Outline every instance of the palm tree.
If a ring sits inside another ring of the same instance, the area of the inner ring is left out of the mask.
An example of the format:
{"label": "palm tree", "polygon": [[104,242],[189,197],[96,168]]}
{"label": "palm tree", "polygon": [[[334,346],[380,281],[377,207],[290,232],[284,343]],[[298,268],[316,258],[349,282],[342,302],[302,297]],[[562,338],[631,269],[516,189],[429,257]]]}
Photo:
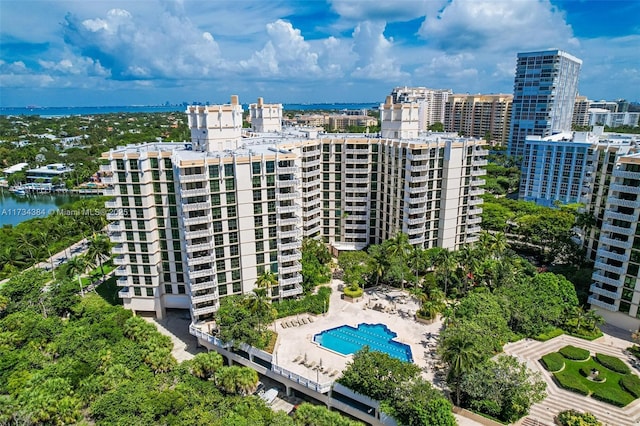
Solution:
{"label": "palm tree", "polygon": [[104,280],[105,275],[103,263],[104,259],[110,257],[111,253],[111,243],[109,239],[103,234],[94,234],[92,238],[88,242],[87,258],[94,262],[97,260],[99,266],[101,271],[102,279]]}
{"label": "palm tree", "polygon": [[493,240],[491,245],[491,249],[493,253],[498,257],[496,258],[501,258],[506,250],[510,247],[509,246],[506,236],[503,232],[496,232],[493,236]]}
{"label": "palm tree", "polygon": [[461,249],[457,254],[457,256],[463,269],[464,274],[465,290],[465,294],[468,290],[469,281],[473,280],[474,274],[478,273],[477,272],[478,266],[478,256],[477,251],[473,249],[470,245],[464,245]]}
{"label": "palm tree", "polygon": [[447,249],[442,249],[438,254],[435,261],[435,266],[437,274],[443,277],[445,282],[444,292],[447,296],[448,290],[449,278],[451,274],[457,266],[457,262],[455,258],[454,254]]}
{"label": "palm tree", "polygon": [[481,356],[474,344],[473,336],[466,334],[458,334],[442,342],[441,350],[441,360],[449,366],[448,379],[454,384],[456,395],[456,405],[460,406],[461,386],[461,381],[464,375],[480,362]]}
{"label": "palm tree", "polygon": [[44,248],[48,256],[49,262],[51,266],[52,275],[54,282],[56,278],[55,273],[55,267],[53,263],[53,255],[51,251],[50,242],[56,239],[56,237],[51,231],[44,229],[46,230],[38,230],[35,235],[36,241],[40,244],[40,248]]}
{"label": "palm tree", "polygon": [[587,316],[587,314],[582,306],[575,306],[571,312],[570,311],[571,316],[576,322],[574,330],[576,332],[578,332],[582,323],[586,320]]}
{"label": "palm tree", "polygon": [[258,380],[258,375],[256,371],[246,367],[236,366],[224,367],[220,374],[220,379],[219,384],[224,392],[228,394],[236,394],[245,395],[251,392],[257,386]]}
{"label": "palm tree", "polygon": [[217,386],[217,375],[223,366],[223,359],[217,352],[208,352],[206,353],[202,353],[195,355],[190,364],[191,368],[191,373],[196,377],[206,380],[211,379]]}
{"label": "palm tree", "polygon": [[373,245],[368,250],[370,257],[369,256],[370,264],[370,269],[376,277],[376,286],[378,286],[380,279],[384,276],[388,263],[388,259],[386,253],[383,249],[381,245]]}
{"label": "palm tree", "polygon": [[66,273],[69,278],[73,278],[77,276],[78,281],[80,289],[81,295],[84,296],[82,283],[81,279],[81,275],[85,273],[87,268],[87,263],[85,258],[80,256],[74,256],[67,262],[67,266]]}
{"label": "palm tree", "polygon": [[389,256],[396,257],[400,259],[402,263],[401,274],[401,288],[404,289],[404,272],[405,264],[411,250],[411,246],[409,242],[408,235],[403,233],[398,233],[395,237],[390,240],[389,245],[387,249]]}
{"label": "palm tree", "polygon": [[590,324],[592,331],[595,331],[596,326],[604,324],[605,321],[603,317],[595,311],[594,310],[590,310],[586,312],[585,317],[585,321]]}
{"label": "palm tree", "polygon": [[278,285],[278,280],[275,274],[269,270],[266,270],[258,277],[255,284],[256,284],[257,289],[253,290],[257,295],[260,290],[265,291],[265,294],[268,294],[269,298],[271,298],[271,287]]}

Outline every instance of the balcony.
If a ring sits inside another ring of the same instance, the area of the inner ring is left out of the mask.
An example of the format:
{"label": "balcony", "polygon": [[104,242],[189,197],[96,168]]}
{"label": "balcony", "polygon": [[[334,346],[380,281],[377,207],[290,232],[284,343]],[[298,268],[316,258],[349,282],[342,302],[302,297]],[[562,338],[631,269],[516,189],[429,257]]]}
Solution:
{"label": "balcony", "polygon": [[314,169],[316,170],[312,170],[304,172],[301,173],[301,177],[304,179],[310,180],[314,180],[315,178],[319,178],[321,171],[320,169]]}
{"label": "balcony", "polygon": [[99,166],[99,172],[104,173],[109,173],[113,172],[112,167],[111,169],[111,164],[104,164]]}
{"label": "balcony", "polygon": [[321,213],[321,209],[319,204],[308,208],[306,211],[303,211],[303,215],[308,218],[310,216],[312,216],[316,214],[320,214]]}
{"label": "balcony", "polygon": [[599,271],[595,271],[592,275],[592,279],[595,281],[605,284],[617,287],[619,287],[622,285],[622,281],[619,279],[615,279],[607,277],[601,272]]}
{"label": "balcony", "polygon": [[115,199],[117,200],[110,200],[106,202],[105,203],[105,208],[110,209],[115,209],[120,207],[120,205],[119,200]]}
{"label": "balcony", "polygon": [[613,205],[616,205],[624,207],[633,208],[635,209],[640,208],[640,200],[627,200],[616,197],[607,197],[607,202]]}
{"label": "balcony", "polygon": [[305,228],[308,229],[312,227],[318,227],[321,221],[321,217],[320,216],[316,216],[318,217],[311,218],[305,221],[304,224]]}
{"label": "balcony", "polygon": [[474,218],[469,218],[467,221],[467,225],[477,225],[481,223],[482,222],[482,218],[480,217],[476,217]]}
{"label": "balcony", "polygon": [[283,193],[277,192],[276,195],[276,200],[280,201],[291,200],[296,200],[300,198],[301,198],[301,193],[297,191],[292,191],[294,192]]}
{"label": "balcony", "polygon": [[117,196],[118,194],[118,193],[115,187],[108,187],[103,189],[103,195],[106,196]]}
{"label": "balcony", "polygon": [[107,212],[106,219],[109,221],[116,221],[123,220],[124,218],[124,213],[122,209],[116,209],[116,211],[112,211],[108,213]]}
{"label": "balcony", "polygon": [[212,219],[211,215],[202,215],[204,216],[199,216],[187,218],[183,218],[183,222],[184,226],[188,226],[202,224],[206,224],[211,223]]}
{"label": "balcony", "polygon": [[407,169],[410,170],[412,172],[426,172],[433,169],[428,166],[429,165],[412,165]]}
{"label": "balcony", "polygon": [[476,170],[471,170],[471,176],[475,177],[482,176],[486,175],[486,170],[484,169],[480,169]]}
{"label": "balcony", "polygon": [[482,186],[486,184],[486,180],[484,179],[475,179],[471,181],[471,184],[474,185],[478,186]]}
{"label": "balcony", "polygon": [[205,268],[207,269],[195,270],[190,270],[189,275],[191,279],[195,279],[197,278],[213,276],[215,272],[213,268]]}
{"label": "balcony", "polygon": [[122,299],[129,298],[130,298],[134,295],[133,294],[128,287],[125,287],[118,291],[118,297]]}
{"label": "balcony", "polygon": [[368,146],[364,146],[364,148],[345,148],[344,152],[345,154],[354,155],[368,155],[369,151]]}
{"label": "balcony", "polygon": [[472,153],[476,156],[485,156],[489,155],[489,151],[487,150],[479,149]]}
{"label": "balcony", "polygon": [[297,295],[302,294],[303,290],[301,286],[295,286],[294,288],[286,290],[284,290],[280,292],[282,297],[289,297]]}
{"label": "balcony", "polygon": [[614,169],[612,173],[613,178],[614,177],[621,178],[636,179],[640,179],[640,173],[618,169]]}
{"label": "balcony", "polygon": [[206,181],[208,179],[207,178],[206,174],[196,174],[186,175],[182,174],[184,175],[179,175],[179,179],[181,183],[196,182]]}
{"label": "balcony", "polygon": [[428,180],[428,175],[423,175],[415,176],[409,175],[407,179],[409,183],[427,182]]}
{"label": "balcony", "polygon": [[294,174],[298,172],[298,167],[294,167],[277,167],[276,169],[276,173],[280,175],[283,174]]}
{"label": "balcony", "polygon": [[[302,167],[305,168],[319,167],[321,164],[321,160],[319,159],[316,160],[308,161],[302,163]],[[318,175],[320,171],[318,168]]]}
{"label": "balcony", "polygon": [[480,196],[484,194],[485,193],[484,189],[472,189],[474,190],[470,190],[469,193],[470,196]]}
{"label": "balcony", "polygon": [[467,236],[464,241],[465,244],[469,244],[477,242],[481,239],[480,238],[478,235],[474,235],[472,236]]}
{"label": "balcony", "polygon": [[408,215],[419,215],[424,214],[427,212],[427,208],[425,207],[417,207],[415,208],[408,208],[406,211]]}
{"label": "balcony", "polygon": [[413,245],[417,245],[424,244],[425,240],[424,236],[420,236],[416,238],[411,238],[409,239],[409,243]]}
{"label": "balcony", "polygon": [[614,299],[618,299],[619,297],[618,293],[606,290],[600,287],[594,283],[590,287],[590,292],[596,294],[604,296],[610,298]]}
{"label": "balcony", "polygon": [[190,287],[192,292],[197,291],[213,288],[217,288],[217,284],[215,280],[209,280],[207,281],[195,284],[191,284]]}
{"label": "balcony", "polygon": [[279,286],[294,285],[302,282],[302,276],[300,275],[296,275],[295,277],[287,278],[286,279],[282,278],[279,279]]}
{"label": "balcony", "polygon": [[618,239],[611,238],[605,237],[601,237],[600,239],[600,243],[605,245],[622,248],[624,249],[628,249],[632,247],[633,241],[632,239],[626,241]]}
{"label": "balcony", "polygon": [[296,226],[300,224],[300,218],[296,217],[290,217],[292,218],[287,218],[277,219],[276,223],[278,227],[290,226],[291,225]]}
{"label": "balcony", "polygon": [[113,246],[111,251],[112,251],[113,254],[126,254],[128,251],[126,247],[124,245],[120,244],[120,245]]}
{"label": "balcony", "polygon": [[218,293],[217,291],[213,293],[197,296],[192,296],[191,299],[191,303],[195,305],[196,304],[203,303],[211,301],[216,301],[219,297]]}
{"label": "balcony", "polygon": [[480,226],[474,226],[472,227],[468,227],[466,231],[469,234],[480,233],[482,229],[481,228]]}
{"label": "balcony", "polygon": [[597,270],[601,270],[613,273],[620,275],[624,275],[624,269],[621,265],[620,267],[612,265],[607,264],[601,261],[596,261],[594,265],[594,269]]}
{"label": "balcony", "polygon": [[114,272],[115,276],[120,277],[126,277],[130,275],[128,268],[125,266],[121,266],[117,268],[116,268]]}
{"label": "balcony", "polygon": [[346,158],[346,164],[368,164],[371,162],[370,158]]}
{"label": "balcony", "polygon": [[302,256],[301,252],[300,252],[296,250],[293,254],[289,254],[285,255],[284,254],[280,254],[278,258],[280,262],[280,263],[284,263],[293,261],[297,261],[301,260]]}
{"label": "balcony", "polygon": [[407,156],[407,160],[414,161],[426,161],[430,159],[430,156],[427,154],[416,154],[408,153]]}
{"label": "balcony", "polygon": [[188,258],[187,262],[188,266],[192,266],[202,264],[211,263],[215,261],[215,257],[211,255],[206,255],[208,256],[202,256],[198,257]]}
{"label": "balcony", "polygon": [[209,195],[209,189],[207,188],[197,188],[195,189],[183,189],[180,191],[182,199],[183,198],[185,198],[201,196],[205,196]]}
{"label": "balcony", "polygon": [[126,287],[130,285],[127,277],[121,277],[116,280],[116,285],[120,287]]}
{"label": "balcony", "polygon": [[122,233],[115,233],[110,236],[110,240],[114,243],[124,243],[126,240],[125,235]]}
{"label": "balcony", "polygon": [[298,186],[301,182],[297,179],[292,179],[288,180],[277,180],[277,187],[280,188],[286,188]]}
{"label": "balcony", "polygon": [[627,214],[616,212],[609,210],[605,210],[604,216],[604,220],[611,219],[616,219],[625,221],[630,222],[636,222],[638,217],[634,214]]}
{"label": "balcony", "polygon": [[111,185],[117,183],[117,181],[115,177],[113,176],[102,176],[101,179],[102,183],[107,185]]}
{"label": "balcony", "polygon": [[194,308],[193,311],[193,315],[196,316],[208,314],[213,313],[217,311],[219,307],[219,304],[216,304],[212,306],[208,306],[200,308]]}
{"label": "balcony", "polygon": [[423,217],[421,218],[407,219],[406,221],[407,225],[417,225],[424,224],[425,222],[425,218]]}
{"label": "balcony", "polygon": [[296,249],[300,249],[301,247],[301,243],[300,239],[295,241],[284,243],[280,242],[278,245],[278,249],[281,251],[284,251]]}
{"label": "balcony", "polygon": [[113,264],[116,265],[125,265],[128,263],[124,256],[118,256],[113,259]]}
{"label": "balcony", "polygon": [[346,219],[353,221],[361,221],[369,219],[367,218],[369,217],[365,214],[359,214],[365,212],[357,212],[352,214],[347,215]]}
{"label": "balcony", "polygon": [[301,271],[302,267],[300,263],[296,261],[290,266],[281,266],[279,269],[279,273],[284,274],[292,273],[296,273]]}
{"label": "balcony", "polygon": [[404,202],[408,204],[415,204],[426,203],[428,200],[429,199],[425,196],[421,197],[408,197],[410,198],[405,197]]}
{"label": "balcony", "polygon": [[193,231],[185,230],[185,238],[188,239],[200,238],[205,237],[209,237],[213,235],[213,231],[209,228],[205,229],[204,229]]}
{"label": "balcony", "polygon": [[345,177],[344,179],[347,184],[369,184],[370,180],[369,178],[363,178],[349,177]]}
{"label": "balcony", "polygon": [[346,196],[345,198],[344,196],[345,202],[358,203],[364,203],[368,202],[369,198],[367,196],[363,197]]}
{"label": "balcony", "polygon": [[594,296],[589,296],[588,301],[589,305],[595,306],[611,311],[617,311],[617,308],[613,305],[604,302],[599,300]]}
{"label": "balcony", "polygon": [[469,215],[478,215],[482,214],[483,210],[482,208],[471,208],[473,209],[469,209],[468,212]]}
{"label": "balcony", "polygon": [[609,250],[603,249],[605,248],[600,247],[597,251],[597,256],[612,259],[621,262],[626,262],[629,260],[629,256],[626,254],[621,254],[615,253]]}
{"label": "balcony", "polygon": [[281,214],[288,213],[294,213],[298,212],[302,209],[299,204],[295,204],[291,206],[278,206],[276,207],[276,211]]}
{"label": "balcony", "polygon": [[278,238],[282,239],[289,238],[300,238],[301,234],[301,233],[300,229],[295,228],[297,229],[287,230],[286,231],[282,230],[278,231],[277,236],[278,234]]}
{"label": "balcony", "polygon": [[624,235],[628,235],[632,233],[632,230],[629,228],[617,226],[613,225],[609,223],[603,223],[601,230],[605,232],[612,232]]}
{"label": "balcony", "polygon": [[488,164],[488,160],[484,159],[482,160],[472,160],[472,166],[477,167],[482,167],[487,165]]}
{"label": "balcony", "polygon": [[640,194],[640,186],[631,186],[619,184],[611,184],[610,186],[610,190],[613,191],[628,193],[635,194]]}
{"label": "balcony", "polygon": [[309,198],[316,196],[320,196],[321,192],[320,188],[319,187],[315,187],[315,188],[304,191],[304,197]]}
{"label": "balcony", "polygon": [[109,224],[108,223],[108,228],[107,228],[109,232],[122,232],[125,230],[123,225],[118,222],[114,222]]}
{"label": "balcony", "polygon": [[427,191],[427,187],[425,186],[419,186],[415,187],[410,187],[406,190],[410,194],[417,194],[424,193]]}
{"label": "balcony", "polygon": [[198,251],[211,250],[213,247],[213,241],[209,241],[209,242],[194,244],[190,244],[188,243],[186,247],[186,251],[189,253],[197,252]]}
{"label": "balcony", "polygon": [[483,205],[483,199],[479,198],[473,198],[468,201],[469,206]]}
{"label": "balcony", "polygon": [[183,212],[189,212],[201,210],[209,210],[211,207],[210,203],[206,202],[198,202],[196,203],[190,203],[182,204],[182,208]]}
{"label": "balcony", "polygon": [[406,232],[407,232],[408,235],[414,235],[423,234],[424,232],[424,228],[422,227],[417,227],[413,228],[408,228]]}

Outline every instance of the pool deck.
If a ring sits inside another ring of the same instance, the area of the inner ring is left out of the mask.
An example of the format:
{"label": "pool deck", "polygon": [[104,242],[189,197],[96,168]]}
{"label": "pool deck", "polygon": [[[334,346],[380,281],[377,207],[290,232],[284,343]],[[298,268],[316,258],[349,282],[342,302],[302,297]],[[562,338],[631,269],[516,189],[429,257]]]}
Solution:
{"label": "pool deck", "polygon": [[[353,303],[342,300],[342,292],[337,289],[343,284],[340,280],[331,280],[332,291],[329,311],[324,315],[312,315],[304,314],[289,317],[276,321],[275,329],[278,334],[275,350],[275,363],[292,372],[320,383],[335,381],[352,357],[342,355],[324,348],[313,342],[313,336],[325,330],[345,325],[356,327],[361,323],[383,324],[397,334],[396,341],[407,344],[411,347],[414,363],[422,368],[424,377],[433,382],[435,378],[433,352],[436,346],[436,338],[442,326],[441,320],[430,325],[415,322],[413,315],[418,308],[417,304],[407,296],[405,303],[395,302],[396,313],[393,313],[372,309],[376,304],[391,309],[394,304],[385,298],[385,292],[380,290],[371,294],[365,293],[361,301]],[[283,329],[282,322],[299,321],[310,317],[313,322]],[[396,295],[395,290],[391,295]]]}

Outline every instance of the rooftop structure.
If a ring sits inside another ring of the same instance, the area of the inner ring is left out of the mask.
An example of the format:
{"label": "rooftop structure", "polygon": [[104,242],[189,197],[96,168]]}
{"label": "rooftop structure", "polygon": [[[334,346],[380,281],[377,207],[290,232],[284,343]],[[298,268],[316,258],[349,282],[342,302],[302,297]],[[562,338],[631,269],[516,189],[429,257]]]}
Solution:
{"label": "rooftop structure", "polygon": [[427,130],[433,123],[444,123],[445,119],[445,112],[447,99],[452,93],[452,89],[432,89],[424,87],[410,87],[405,86],[393,88],[391,94],[393,104],[406,103],[417,103],[419,107],[419,114],[420,130]]}

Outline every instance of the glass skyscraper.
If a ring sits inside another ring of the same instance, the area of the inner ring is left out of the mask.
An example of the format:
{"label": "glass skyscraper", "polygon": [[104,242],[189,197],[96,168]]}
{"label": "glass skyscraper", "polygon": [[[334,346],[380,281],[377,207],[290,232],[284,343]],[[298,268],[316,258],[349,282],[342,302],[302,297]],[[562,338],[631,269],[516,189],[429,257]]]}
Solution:
{"label": "glass skyscraper", "polygon": [[573,109],[578,89],[578,78],[582,61],[575,57],[561,50],[550,50],[537,52],[519,53],[517,57],[517,65],[514,83],[514,94],[508,146],[508,152],[510,156],[523,157],[526,137],[530,135],[545,137],[559,132],[571,130]]}

